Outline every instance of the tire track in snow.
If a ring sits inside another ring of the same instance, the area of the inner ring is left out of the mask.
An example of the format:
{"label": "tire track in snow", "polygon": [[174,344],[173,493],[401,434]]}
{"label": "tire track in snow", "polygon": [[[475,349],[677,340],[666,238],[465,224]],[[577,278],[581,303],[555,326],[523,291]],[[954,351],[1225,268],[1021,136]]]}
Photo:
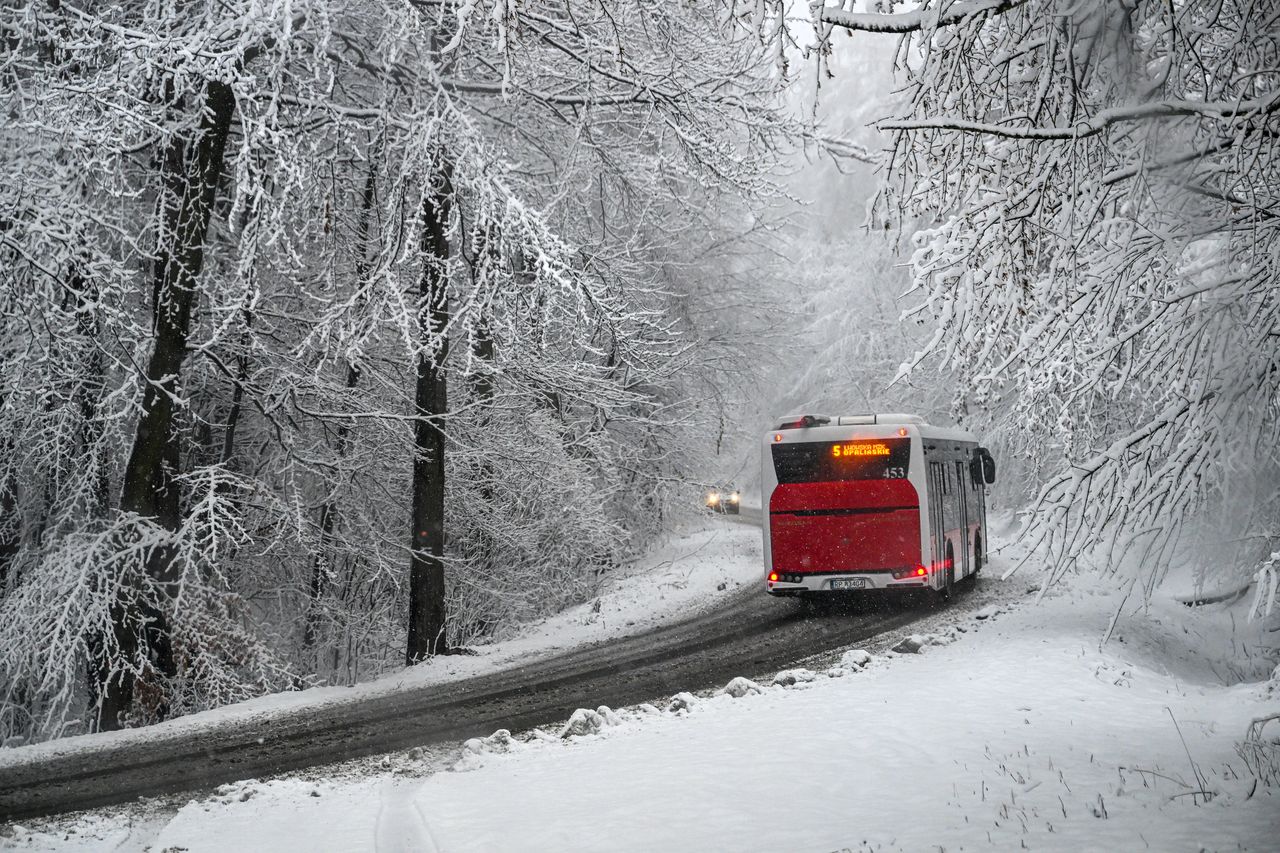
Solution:
{"label": "tire track in snow", "polygon": [[414,799],[415,786],[399,779],[391,778],[383,782],[379,791],[379,811],[376,823],[374,849],[379,853],[442,853],[424,815]]}

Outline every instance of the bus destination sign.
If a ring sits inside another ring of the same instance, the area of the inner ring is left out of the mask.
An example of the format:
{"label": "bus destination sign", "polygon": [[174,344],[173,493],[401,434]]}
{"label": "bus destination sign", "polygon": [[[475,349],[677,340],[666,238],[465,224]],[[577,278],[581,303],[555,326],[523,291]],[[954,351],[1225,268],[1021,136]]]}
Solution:
{"label": "bus destination sign", "polygon": [[883,442],[853,442],[840,444],[842,443],[832,444],[832,458],[890,456],[892,450]]}
{"label": "bus destination sign", "polygon": [[912,439],[904,437],[878,439],[857,439],[834,442],[800,442],[770,445],[776,475],[779,483],[815,482],[906,478],[909,473]]}

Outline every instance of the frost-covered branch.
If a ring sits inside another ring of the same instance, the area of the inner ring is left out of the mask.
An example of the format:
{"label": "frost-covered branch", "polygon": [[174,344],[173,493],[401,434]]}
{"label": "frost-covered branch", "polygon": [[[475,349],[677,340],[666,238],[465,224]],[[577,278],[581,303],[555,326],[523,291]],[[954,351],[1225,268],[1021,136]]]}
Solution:
{"label": "frost-covered branch", "polygon": [[1184,100],[1161,101],[1106,109],[1072,127],[1046,127],[1026,126],[1020,119],[1010,119],[1008,123],[992,123],[945,117],[915,120],[886,120],[878,124],[879,129],[904,131],[949,130],[1012,139],[1039,140],[1077,140],[1098,134],[1118,124],[1159,120],[1180,117],[1199,117],[1223,119],[1248,127],[1249,122],[1269,115],[1280,108],[1280,93],[1266,98],[1249,101],[1209,103]]}
{"label": "frost-covered branch", "polygon": [[850,11],[842,7],[828,6],[822,0],[818,0],[821,21],[853,31],[887,34],[903,34],[959,25],[988,16],[997,16],[1011,9],[1025,4],[1029,0],[970,0],[966,2],[948,2],[941,0],[932,4],[922,4],[922,8],[900,13],[862,13]]}

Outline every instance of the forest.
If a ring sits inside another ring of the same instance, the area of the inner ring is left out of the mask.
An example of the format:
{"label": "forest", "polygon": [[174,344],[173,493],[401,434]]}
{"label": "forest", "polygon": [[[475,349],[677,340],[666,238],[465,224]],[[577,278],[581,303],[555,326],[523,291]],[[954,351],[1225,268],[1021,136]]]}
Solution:
{"label": "forest", "polygon": [[[1100,571],[1150,595],[1173,565],[1196,560],[1204,579],[1275,578],[1280,562],[1280,239],[1280,9],[1246,0],[943,0],[921,3],[611,0],[281,0],[224,2],[17,0],[0,7],[0,625],[0,742],[12,744],[150,723],[276,691],[357,681],[493,638],[585,598],[694,502],[700,484],[753,471],[754,438],[767,415],[800,408],[915,411],[983,433],[1010,475],[998,501],[1018,512],[1043,572]],[[886,81],[881,100],[848,102],[850,75]]]}

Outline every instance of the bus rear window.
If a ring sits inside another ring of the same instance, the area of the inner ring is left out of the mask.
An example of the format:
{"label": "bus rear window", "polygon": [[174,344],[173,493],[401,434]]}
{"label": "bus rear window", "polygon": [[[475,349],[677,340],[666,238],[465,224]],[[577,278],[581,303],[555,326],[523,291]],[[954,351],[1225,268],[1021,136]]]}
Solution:
{"label": "bus rear window", "polygon": [[790,483],[899,478],[908,477],[911,438],[890,438],[833,442],[814,442],[771,445],[774,467],[778,483]]}

